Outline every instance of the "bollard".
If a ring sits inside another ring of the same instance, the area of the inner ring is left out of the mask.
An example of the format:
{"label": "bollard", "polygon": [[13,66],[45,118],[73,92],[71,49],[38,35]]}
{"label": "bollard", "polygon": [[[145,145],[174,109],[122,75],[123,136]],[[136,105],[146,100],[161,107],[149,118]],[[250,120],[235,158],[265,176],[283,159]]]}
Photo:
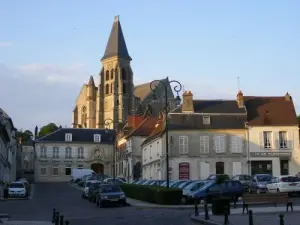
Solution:
{"label": "bollard", "polygon": [[209,219],[208,209],[208,205],[206,201],[205,202],[204,206],[205,214],[205,220],[209,220],[210,218]]}
{"label": "bollard", "polygon": [[280,219],[280,225],[284,225],[284,215],[282,214],[279,215]]}
{"label": "bollard", "polygon": [[67,219],[65,222],[65,225],[69,225],[70,223]]}
{"label": "bollard", "polygon": [[52,223],[55,223],[56,214],[56,210],[57,209],[53,208],[52,221]]}
{"label": "bollard", "polygon": [[251,210],[249,210],[249,225],[253,225],[253,211]]}
{"label": "bollard", "polygon": [[62,214],[60,217],[60,225],[64,225],[64,216]]}
{"label": "bollard", "polygon": [[229,224],[228,215],[228,208],[226,205],[224,208],[224,225],[228,225]]}
{"label": "bollard", "polygon": [[60,213],[58,212],[56,212],[55,225],[59,225],[59,223]]}
{"label": "bollard", "polygon": [[199,216],[198,205],[198,201],[199,200],[195,199],[195,216]]}

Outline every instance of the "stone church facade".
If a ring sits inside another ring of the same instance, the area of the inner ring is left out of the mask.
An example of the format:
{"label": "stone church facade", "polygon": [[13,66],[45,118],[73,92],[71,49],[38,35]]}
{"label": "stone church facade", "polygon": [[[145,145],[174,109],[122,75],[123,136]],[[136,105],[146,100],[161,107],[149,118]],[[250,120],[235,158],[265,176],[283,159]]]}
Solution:
{"label": "stone church facade", "polygon": [[[99,75],[101,80],[98,85],[94,83],[94,78],[91,76],[88,83],[83,85],[75,104],[72,117],[72,124],[73,128],[115,128],[116,124],[121,124],[126,122],[128,115],[141,115],[148,112],[156,116],[163,109],[164,105],[165,88],[167,90],[168,102],[171,109],[175,107],[175,99],[168,78],[162,79],[153,83],[154,93],[157,99],[155,103],[152,101],[153,93],[150,87],[151,82],[135,86],[133,82],[133,71],[131,67],[131,58],[128,52],[118,15],[114,19],[112,28],[105,51],[104,56],[101,58],[102,68]],[[115,122],[107,127],[108,122]]]}

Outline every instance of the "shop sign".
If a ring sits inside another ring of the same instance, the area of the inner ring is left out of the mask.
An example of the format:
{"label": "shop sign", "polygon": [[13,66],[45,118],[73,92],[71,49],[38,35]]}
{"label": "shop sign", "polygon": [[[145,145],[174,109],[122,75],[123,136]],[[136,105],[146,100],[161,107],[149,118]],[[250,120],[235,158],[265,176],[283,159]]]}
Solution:
{"label": "shop sign", "polygon": [[292,153],[290,152],[250,152],[250,156],[253,157],[291,157],[292,155]]}
{"label": "shop sign", "polygon": [[186,162],[184,163],[179,163],[179,180],[189,180],[190,178],[190,164]]}

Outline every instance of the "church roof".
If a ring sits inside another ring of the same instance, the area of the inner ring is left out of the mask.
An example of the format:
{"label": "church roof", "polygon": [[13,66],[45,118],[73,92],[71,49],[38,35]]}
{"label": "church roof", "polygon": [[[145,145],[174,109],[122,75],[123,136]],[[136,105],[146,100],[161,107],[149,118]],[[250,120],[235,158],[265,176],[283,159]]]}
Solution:
{"label": "church roof", "polygon": [[101,60],[116,56],[123,59],[132,60],[130,56],[129,55],[124,37],[119,19],[119,16],[115,16],[114,22],[112,28],[108,41],[105,51],[104,55]]}

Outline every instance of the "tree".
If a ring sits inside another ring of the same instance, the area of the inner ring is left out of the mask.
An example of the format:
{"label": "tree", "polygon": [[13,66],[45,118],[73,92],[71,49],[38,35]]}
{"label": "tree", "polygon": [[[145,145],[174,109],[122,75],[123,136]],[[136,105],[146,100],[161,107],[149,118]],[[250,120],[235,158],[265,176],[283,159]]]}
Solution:
{"label": "tree", "polygon": [[30,130],[26,130],[24,131],[21,129],[16,132],[16,136],[17,138],[21,137],[23,142],[26,141],[28,141],[32,139],[33,135],[33,134]]}
{"label": "tree", "polygon": [[42,127],[41,128],[38,134],[39,137],[45,136],[46,135],[52,132],[53,132],[58,129],[57,125],[54,123],[50,123]]}

